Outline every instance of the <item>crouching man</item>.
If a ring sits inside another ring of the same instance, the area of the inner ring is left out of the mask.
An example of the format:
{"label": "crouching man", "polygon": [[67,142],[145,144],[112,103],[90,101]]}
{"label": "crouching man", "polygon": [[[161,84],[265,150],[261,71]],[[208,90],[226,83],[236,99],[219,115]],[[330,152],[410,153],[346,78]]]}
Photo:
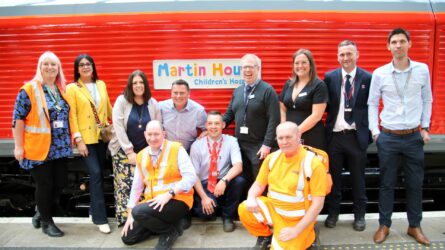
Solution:
{"label": "crouching man", "polygon": [[[300,133],[296,124],[292,122],[284,122],[277,127],[276,131],[279,150],[269,155],[263,163],[255,182],[249,190],[247,200],[240,205],[238,210],[241,221],[250,234],[259,237],[254,249],[269,249],[270,245],[274,249],[292,249],[301,250],[310,248],[315,239],[314,225],[318,215],[322,209],[329,184],[326,168],[318,157],[311,151],[305,149],[300,143]],[[268,185],[268,192],[267,197],[261,195]]]}
{"label": "crouching man", "polygon": [[242,173],[242,159],[240,150],[236,137],[221,134],[225,124],[219,111],[211,111],[208,114],[205,126],[208,133],[205,137],[199,139],[193,143],[191,147],[190,156],[198,175],[198,179],[195,185],[195,203],[193,209],[196,215],[205,219],[214,219],[219,208],[223,219],[223,229],[226,233],[234,231],[235,227],[233,220],[236,215],[237,210],[246,181],[240,174]]}
{"label": "crouching man", "polygon": [[[153,234],[160,234],[159,241],[154,249],[171,249],[177,238],[181,235],[183,230],[179,220],[185,216],[193,205],[193,186],[196,180],[195,170],[187,153],[180,143],[170,141],[166,140],[162,125],[159,121],[153,120],[148,123],[144,134],[149,146],[139,152],[137,156],[137,161],[135,174],[128,204],[128,218],[122,231],[122,240],[125,244],[130,245],[134,244],[146,239]],[[142,192],[144,193],[143,200],[139,202]]]}

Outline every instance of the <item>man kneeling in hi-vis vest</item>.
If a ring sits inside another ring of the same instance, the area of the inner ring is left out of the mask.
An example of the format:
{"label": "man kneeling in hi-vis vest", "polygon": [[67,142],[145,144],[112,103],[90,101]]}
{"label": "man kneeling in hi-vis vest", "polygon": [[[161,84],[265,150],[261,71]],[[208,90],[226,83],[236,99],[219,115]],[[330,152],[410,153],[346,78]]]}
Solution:
{"label": "man kneeling in hi-vis vest", "polygon": [[[122,231],[122,240],[125,244],[130,245],[134,244],[146,239],[153,234],[160,234],[159,241],[154,249],[171,249],[175,241],[182,233],[183,229],[180,223],[180,219],[186,215],[193,205],[193,186],[196,180],[195,170],[190,159],[185,150],[179,142],[172,142],[165,139],[165,133],[160,122],[152,119],[147,125],[144,134],[149,146],[137,153],[135,174],[128,204],[128,217]],[[142,192],[144,193],[143,200],[139,202]]]}
{"label": "man kneeling in hi-vis vest", "polygon": [[[302,250],[310,248],[315,239],[314,226],[318,215],[323,208],[324,200],[330,186],[326,169],[327,161],[323,164],[317,154],[303,147],[300,143],[300,133],[297,125],[292,122],[284,122],[279,125],[276,130],[278,144],[280,149],[267,157],[261,167],[255,182],[249,190],[247,200],[240,205],[238,210],[241,221],[250,234],[259,237],[254,249],[291,249]],[[261,195],[268,185],[267,197]]]}

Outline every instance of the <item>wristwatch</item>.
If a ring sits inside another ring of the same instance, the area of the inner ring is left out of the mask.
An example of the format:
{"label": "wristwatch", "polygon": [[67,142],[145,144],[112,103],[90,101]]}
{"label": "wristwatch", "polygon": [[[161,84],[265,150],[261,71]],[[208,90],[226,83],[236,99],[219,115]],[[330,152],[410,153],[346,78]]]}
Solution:
{"label": "wristwatch", "polygon": [[430,132],[430,128],[428,127],[422,127],[422,130],[425,130],[426,132]]}
{"label": "wristwatch", "polygon": [[220,179],[225,182],[226,185],[230,184],[229,183],[229,182],[226,177],[224,177]]}
{"label": "wristwatch", "polygon": [[175,192],[174,189],[171,189],[167,192],[171,195],[172,195],[173,198],[175,196]]}

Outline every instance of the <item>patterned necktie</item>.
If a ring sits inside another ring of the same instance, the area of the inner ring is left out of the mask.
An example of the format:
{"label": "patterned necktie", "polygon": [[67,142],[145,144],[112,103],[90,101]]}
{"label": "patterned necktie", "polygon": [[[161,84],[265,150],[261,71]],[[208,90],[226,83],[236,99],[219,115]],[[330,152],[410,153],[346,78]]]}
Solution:
{"label": "patterned necktie", "polygon": [[217,150],[217,142],[213,142],[213,145],[211,153],[210,164],[208,180],[207,189],[212,193],[214,192],[217,182],[218,171],[217,168],[217,157],[218,159]]}
{"label": "patterned necktie", "polygon": [[252,86],[250,85],[246,85],[246,89],[245,94],[244,102],[247,103],[247,101],[252,90]]}
{"label": "patterned necktie", "polygon": [[352,97],[352,93],[353,89],[350,80],[351,76],[348,74],[346,75],[345,88],[345,95],[344,109],[345,107],[344,117],[346,122],[351,125],[353,122],[352,109],[351,105]]}

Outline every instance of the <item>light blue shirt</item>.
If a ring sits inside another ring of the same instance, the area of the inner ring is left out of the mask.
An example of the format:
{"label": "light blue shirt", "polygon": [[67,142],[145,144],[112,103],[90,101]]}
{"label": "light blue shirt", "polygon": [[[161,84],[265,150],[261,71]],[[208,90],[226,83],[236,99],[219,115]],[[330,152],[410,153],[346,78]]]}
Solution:
{"label": "light blue shirt", "polygon": [[[229,171],[232,166],[237,163],[242,163],[242,159],[240,149],[236,138],[232,136],[226,135],[222,135],[222,144],[221,149],[219,153],[217,163],[218,175],[218,179],[223,178]],[[193,164],[195,168],[197,174],[201,181],[207,180],[209,175],[210,161],[211,156],[207,142],[207,136],[197,140],[192,144],[190,153],[190,157]],[[209,138],[210,148],[213,145],[213,141]],[[218,139],[217,144],[218,142],[217,148],[218,150],[220,141]]]}
{"label": "light blue shirt", "polygon": [[186,107],[180,111],[177,110],[174,105],[172,100],[168,99],[159,103],[162,115],[163,125],[165,129],[167,135],[167,139],[174,141],[180,142],[187,151],[189,151],[191,144],[196,140],[197,136],[197,128],[198,128],[204,131],[207,117],[204,107],[198,103],[190,99],[188,99]]}
{"label": "light blue shirt", "polygon": [[[429,69],[426,64],[410,60],[409,68],[403,71],[395,69],[392,62],[381,67],[375,70],[372,77],[368,102],[369,127],[373,136],[380,133],[378,125],[378,118],[380,97],[382,98],[384,107],[380,114],[381,126],[393,130],[413,129],[419,126],[424,127],[429,127],[432,108],[432,96]],[[398,91],[395,84],[398,84]]]}

